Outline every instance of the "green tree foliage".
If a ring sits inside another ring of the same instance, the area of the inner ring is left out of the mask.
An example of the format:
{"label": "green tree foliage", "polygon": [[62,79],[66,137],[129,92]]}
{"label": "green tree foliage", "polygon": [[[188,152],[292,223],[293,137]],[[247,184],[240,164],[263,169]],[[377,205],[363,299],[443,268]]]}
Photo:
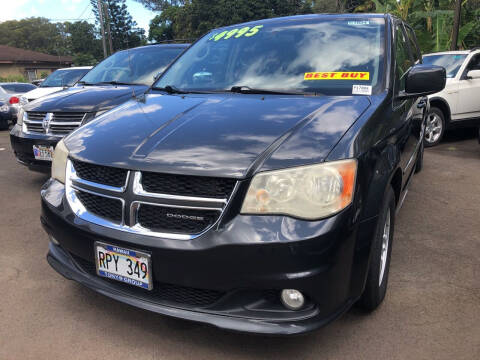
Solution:
{"label": "green tree foliage", "polygon": [[55,55],[66,55],[68,52],[66,39],[63,35],[63,24],[59,24],[51,23],[47,18],[32,17],[27,19],[6,21],[0,23],[0,44],[9,46],[37,51]]}
{"label": "green tree foliage", "polygon": [[[101,0],[107,5],[108,17],[110,25],[113,47],[114,51],[135,47],[146,43],[145,31],[142,29],[137,27],[137,23],[132,18],[128,10],[124,0]],[[96,23],[100,25],[100,19],[97,4],[97,0],[91,0],[92,7],[96,18]],[[105,30],[107,25],[106,21],[106,17],[104,17],[105,24]]]}
{"label": "green tree foliage", "polygon": [[[151,21],[149,39],[157,41],[172,39],[195,39],[213,28],[247,21],[273,17],[309,13],[356,12],[390,12],[410,23],[415,29],[421,47],[424,52],[447,50],[451,43],[453,16],[454,0],[275,0],[267,0],[263,1],[253,0],[136,0],[151,10],[162,11]],[[480,46],[480,0],[462,0],[462,6],[461,27],[459,32],[458,47],[463,48],[471,48],[475,46]]]}

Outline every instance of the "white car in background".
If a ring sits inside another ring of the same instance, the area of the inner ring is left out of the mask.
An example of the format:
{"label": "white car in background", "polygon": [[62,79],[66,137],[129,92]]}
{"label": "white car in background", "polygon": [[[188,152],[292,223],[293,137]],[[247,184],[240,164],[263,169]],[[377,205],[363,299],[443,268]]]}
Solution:
{"label": "white car in background", "polygon": [[87,73],[88,73],[93,66],[87,66],[83,67],[74,67],[59,69],[50,74],[45,80],[41,82],[39,86],[35,89],[24,94],[21,99],[21,104],[23,105],[29,102],[46,95],[59,91],[64,90],[65,88],[73,86],[75,83]]}
{"label": "white car in background", "polygon": [[433,146],[438,144],[441,140],[446,129],[458,126],[480,126],[480,47],[472,50],[442,52],[423,55],[423,63],[443,66],[446,70],[447,76],[447,80],[446,85],[443,91],[429,96],[430,104],[430,112],[427,118],[427,122],[425,132],[425,146]]}

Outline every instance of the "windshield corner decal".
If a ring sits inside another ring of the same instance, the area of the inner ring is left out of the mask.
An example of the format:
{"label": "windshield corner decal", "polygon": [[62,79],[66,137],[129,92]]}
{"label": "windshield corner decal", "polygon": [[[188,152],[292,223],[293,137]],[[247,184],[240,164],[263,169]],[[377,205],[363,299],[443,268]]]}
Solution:
{"label": "windshield corner decal", "polygon": [[368,82],[370,73],[368,72],[308,72],[304,74],[304,80],[367,80]]}
{"label": "windshield corner decal", "polygon": [[355,95],[371,95],[372,93],[372,86],[366,85],[353,85],[352,88],[352,94]]}

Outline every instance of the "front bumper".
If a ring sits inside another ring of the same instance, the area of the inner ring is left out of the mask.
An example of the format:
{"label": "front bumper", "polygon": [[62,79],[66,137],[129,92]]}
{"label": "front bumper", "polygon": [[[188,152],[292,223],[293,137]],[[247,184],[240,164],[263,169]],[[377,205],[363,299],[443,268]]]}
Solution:
{"label": "front bumper", "polygon": [[23,132],[21,127],[17,124],[12,129],[10,133],[10,138],[12,149],[13,149],[18,162],[26,166],[31,170],[45,173],[49,173],[51,168],[51,161],[36,160],[33,153],[33,145],[38,145],[51,146],[55,147],[60,139],[59,137],[45,135],[43,134],[27,134]]}
{"label": "front bumper", "polygon": [[[113,299],[160,314],[206,323],[225,329],[263,334],[290,335],[311,331],[328,323],[346,311],[356,300],[363,290],[371,240],[376,224],[376,218],[354,224],[351,222],[353,211],[349,209],[331,218],[315,222],[308,222],[280,216],[272,217],[236,216],[201,236],[189,241],[162,239],[128,233],[95,225],[73,215],[65,199],[63,185],[51,179],[42,190],[42,224],[47,232],[58,244],[51,243],[47,257],[49,263],[59,273]],[[154,288],[164,289],[167,283],[170,295],[177,290],[182,296],[165,296],[157,291],[150,292],[95,276],[94,247],[95,240],[152,253]],[[307,296],[307,303],[300,311],[286,310],[279,301],[280,290],[287,288],[298,289]],[[204,298],[213,291],[219,295],[209,303],[198,303],[190,298]]]}

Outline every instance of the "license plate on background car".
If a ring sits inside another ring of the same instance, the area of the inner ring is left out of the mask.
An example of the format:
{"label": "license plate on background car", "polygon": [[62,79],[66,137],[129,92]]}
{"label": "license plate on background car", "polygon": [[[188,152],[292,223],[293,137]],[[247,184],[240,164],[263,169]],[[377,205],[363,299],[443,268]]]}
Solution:
{"label": "license plate on background car", "polygon": [[54,148],[55,147],[51,146],[33,145],[33,151],[35,159],[38,160],[52,161],[54,149]]}
{"label": "license plate on background car", "polygon": [[104,277],[147,289],[150,290],[154,287],[152,285],[151,266],[151,258],[150,254],[129,249],[122,248],[115,246],[102,243],[96,241],[95,246],[96,270],[98,275]]}

